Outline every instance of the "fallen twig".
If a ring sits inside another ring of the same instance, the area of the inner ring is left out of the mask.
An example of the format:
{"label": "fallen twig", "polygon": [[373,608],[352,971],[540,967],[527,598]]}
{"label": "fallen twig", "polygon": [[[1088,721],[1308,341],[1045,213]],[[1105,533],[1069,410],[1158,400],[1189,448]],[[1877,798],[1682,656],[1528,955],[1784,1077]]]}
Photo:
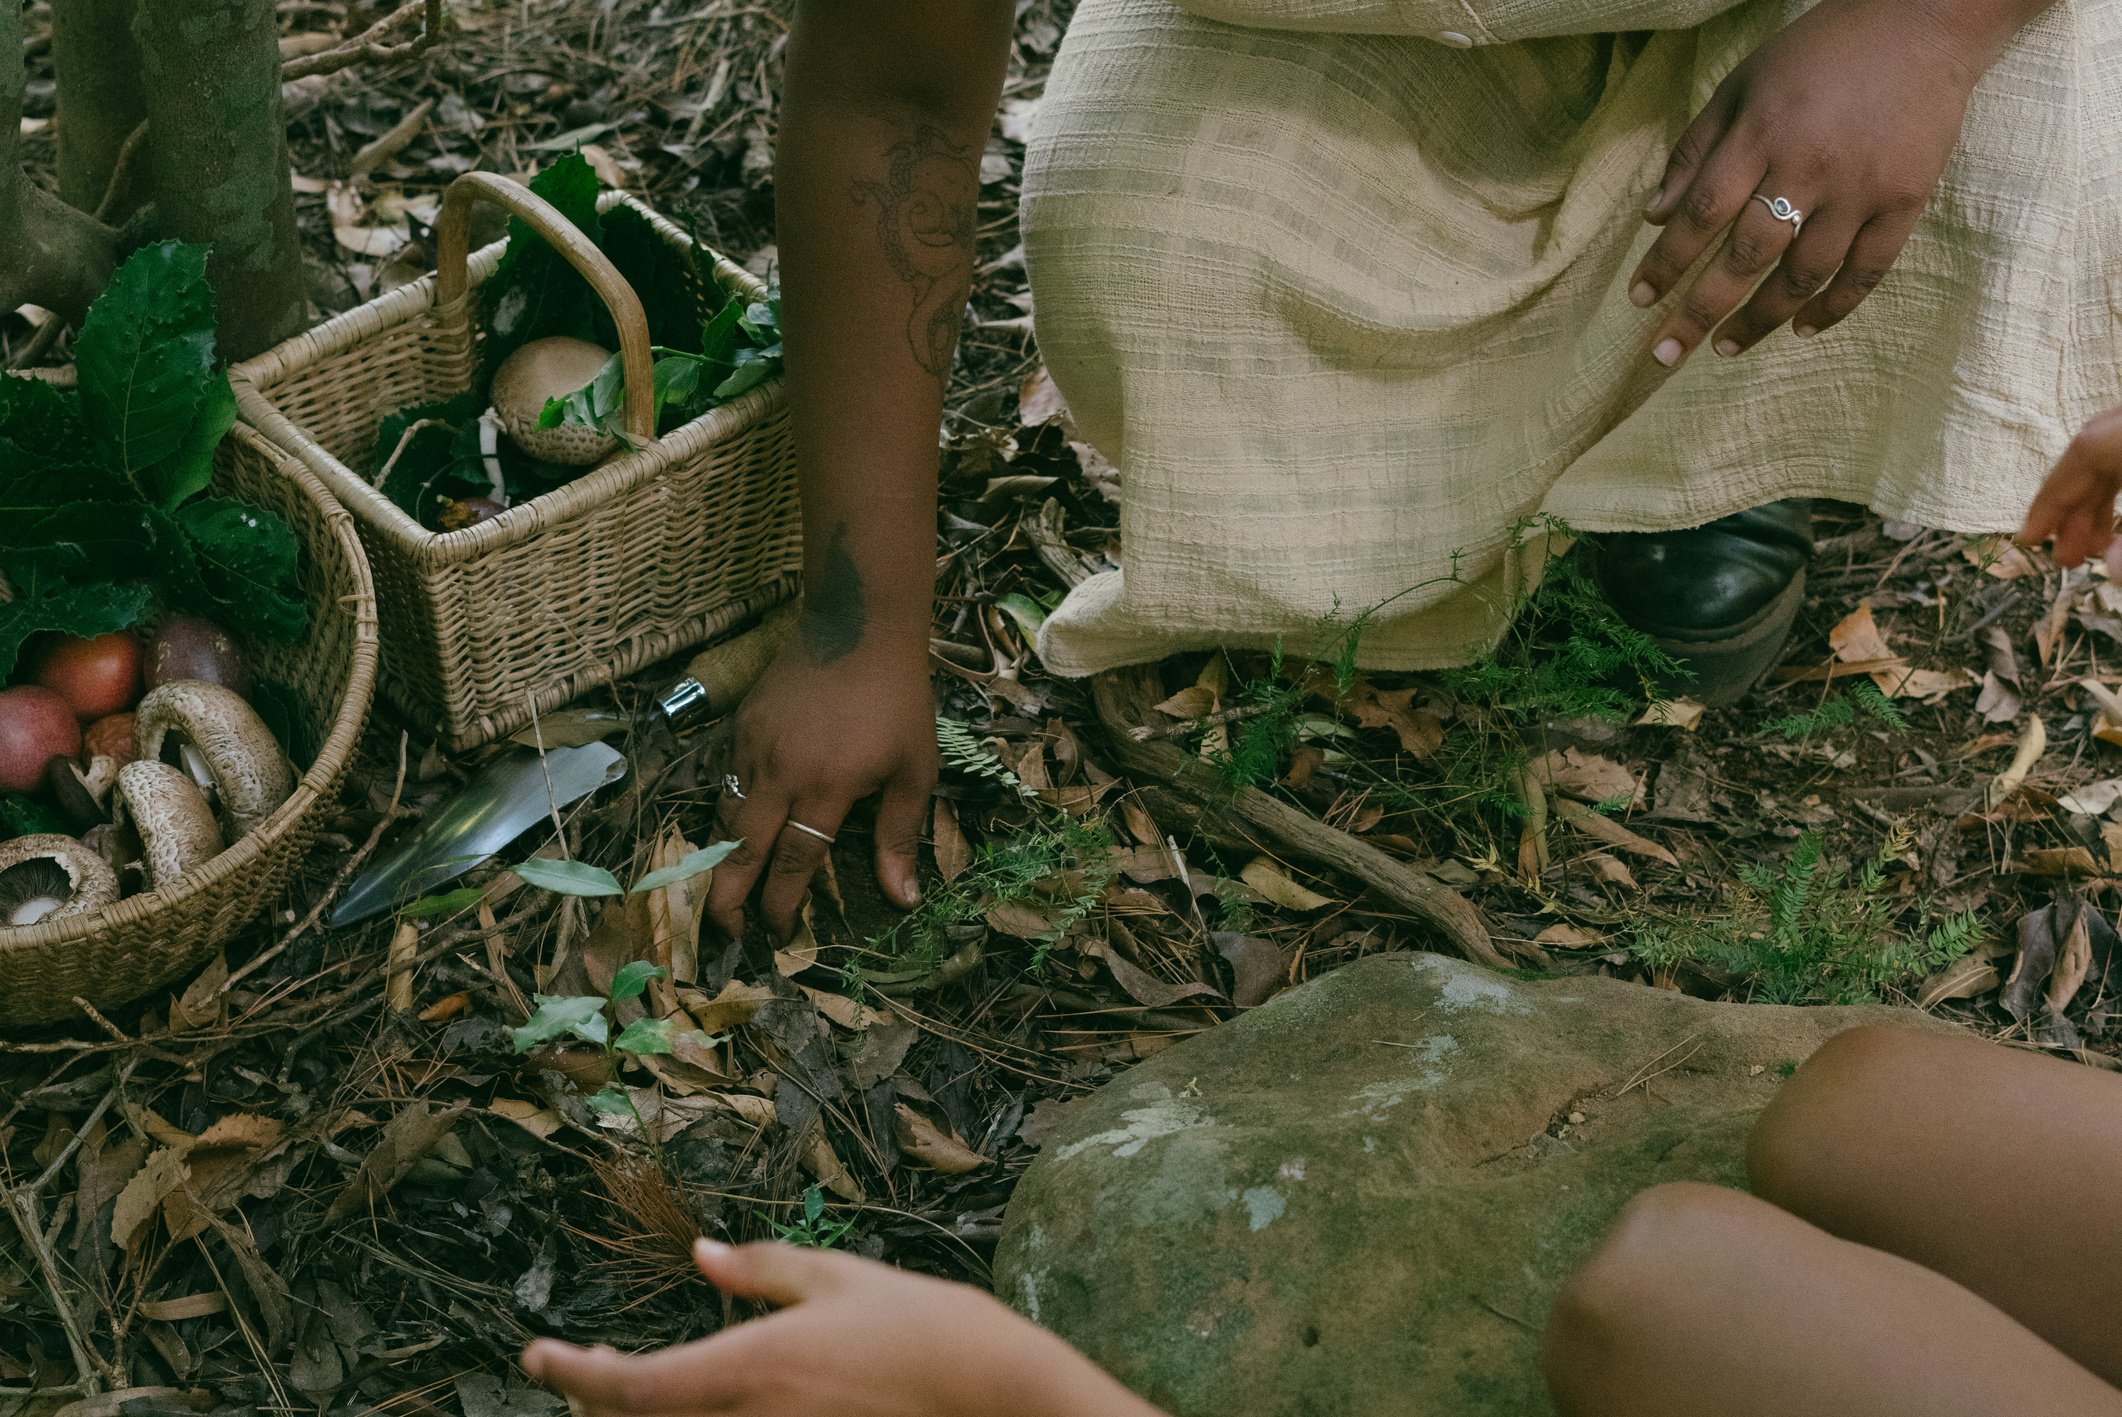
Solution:
{"label": "fallen twig", "polygon": [[1131,735],[1151,696],[1140,668],[1099,674],[1092,683],[1098,715],[1110,732],[1116,761],[1131,774],[1165,784],[1257,829],[1288,853],[1351,875],[1403,911],[1433,926],[1464,957],[1498,970],[1512,967],[1496,948],[1481,913],[1460,894],[1371,846],[1266,793],[1248,787],[1232,788],[1207,764],[1169,743],[1136,741]]}
{"label": "fallen twig", "polygon": [[[443,16],[443,0],[411,0],[346,42],[314,54],[296,57],[283,64],[283,82],[335,72],[361,62],[392,62],[418,56],[440,41]],[[422,23],[421,31],[410,40],[392,43],[388,37],[417,18]]]}

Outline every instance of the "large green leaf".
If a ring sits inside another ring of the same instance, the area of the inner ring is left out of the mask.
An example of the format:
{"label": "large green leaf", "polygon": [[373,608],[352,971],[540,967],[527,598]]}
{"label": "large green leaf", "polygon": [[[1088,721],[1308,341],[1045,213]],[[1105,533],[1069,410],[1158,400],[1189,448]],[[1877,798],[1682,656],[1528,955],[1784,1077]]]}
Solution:
{"label": "large green leaf", "polygon": [[610,872],[590,864],[571,860],[550,860],[533,858],[510,868],[528,884],[563,894],[588,897],[624,895],[624,889]]}
{"label": "large green leaf", "polygon": [[147,616],[152,598],[145,587],[103,584],[70,589],[0,603],[0,682],[13,671],[23,645],[34,634],[52,632],[87,637],[129,628]]}
{"label": "large green leaf", "polygon": [[665,969],[648,961],[637,960],[625,965],[615,973],[608,997],[615,1003],[627,1002],[640,997],[651,980],[663,978],[668,973]]}
{"label": "large green leaf", "polygon": [[197,579],[206,602],[199,609],[232,629],[246,629],[285,642],[299,637],[309,622],[298,579],[299,545],[293,531],[274,513],[234,499],[209,497],[194,500],[178,510],[175,521],[187,537],[197,565]]}
{"label": "large green leaf", "polygon": [[56,582],[79,586],[114,581],[157,583],[175,599],[187,599],[196,593],[200,572],[189,540],[169,515],[138,500],[119,502],[78,502],[57,507],[39,516],[0,524],[0,566],[14,583],[48,586]]}
{"label": "large green leaf", "polygon": [[137,501],[130,487],[113,472],[93,461],[63,461],[29,452],[5,438],[0,438],[0,545],[13,544],[24,529],[63,506],[84,502]]}
{"label": "large green leaf", "polygon": [[[557,334],[587,339],[595,337],[598,300],[589,286],[556,251],[520,219],[511,219],[508,230],[508,250],[480,293],[489,335],[483,352],[489,372],[521,344]],[[573,152],[552,163],[532,180],[530,187],[594,242],[602,239],[602,220],[596,208],[601,185],[586,159]]]}
{"label": "large green leaf", "polygon": [[203,488],[211,477],[211,452],[234,419],[233,399],[224,373],[216,367],[213,299],[205,276],[206,248],[164,241],[133,254],[85,316],[75,348],[82,411],[92,440],[112,466],[125,474],[149,502],[169,511]]}
{"label": "large green leaf", "polygon": [[552,996],[533,994],[536,1010],[528,1021],[513,1032],[512,1041],[517,1053],[527,1052],[539,1045],[570,1034],[602,1047],[609,1040],[609,1025],[602,1012],[606,1001],[599,996]]}
{"label": "large green leaf", "polygon": [[[85,445],[86,434],[77,394],[32,377],[0,377],[0,439],[7,439],[24,451],[43,458]],[[0,468],[0,480],[8,474]]]}

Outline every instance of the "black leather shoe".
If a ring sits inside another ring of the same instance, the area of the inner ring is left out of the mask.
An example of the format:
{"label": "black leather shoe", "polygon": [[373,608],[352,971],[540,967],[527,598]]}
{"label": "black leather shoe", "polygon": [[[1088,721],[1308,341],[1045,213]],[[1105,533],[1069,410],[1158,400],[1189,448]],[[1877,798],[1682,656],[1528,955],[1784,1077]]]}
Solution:
{"label": "black leather shoe", "polygon": [[1806,567],[1813,553],[1808,500],[1787,499],[1731,515],[1695,528],[1671,532],[1608,534],[1595,538],[1596,580],[1623,621],[1654,639],[1695,677],[1660,686],[1714,707],[1738,701],[1775,662],[1788,638],[1803,599]]}

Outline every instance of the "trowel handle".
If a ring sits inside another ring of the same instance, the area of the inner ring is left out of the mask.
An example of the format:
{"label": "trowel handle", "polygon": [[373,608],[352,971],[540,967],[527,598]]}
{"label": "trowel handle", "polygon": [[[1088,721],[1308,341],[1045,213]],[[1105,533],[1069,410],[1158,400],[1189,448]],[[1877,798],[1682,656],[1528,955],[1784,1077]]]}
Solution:
{"label": "trowel handle", "polygon": [[792,634],[800,614],[800,601],[791,601],[771,611],[754,628],[702,650],[688,664],[685,677],[658,700],[666,716],[676,725],[710,714],[726,713],[739,703]]}

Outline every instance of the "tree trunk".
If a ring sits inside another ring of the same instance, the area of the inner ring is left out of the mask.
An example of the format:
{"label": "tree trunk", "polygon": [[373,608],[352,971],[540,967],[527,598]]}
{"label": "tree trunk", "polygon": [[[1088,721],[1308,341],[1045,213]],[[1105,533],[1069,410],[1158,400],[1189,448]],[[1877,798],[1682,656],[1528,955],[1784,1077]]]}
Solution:
{"label": "tree trunk", "polygon": [[[138,53],[132,32],[136,0],[52,0],[52,51],[58,86],[58,172],[60,197],[79,210],[95,212],[103,200],[124,142],[146,117]],[[114,194],[109,218],[120,225],[144,197],[144,184],[136,178],[127,184],[131,190]]]}
{"label": "tree trunk", "polygon": [[31,183],[20,164],[20,118],[27,74],[22,58],[22,8],[15,0],[0,0],[0,254],[0,313],[31,302],[76,319],[102,287],[116,263],[117,239],[111,230]]}
{"label": "tree trunk", "polygon": [[211,247],[209,271],[217,296],[221,352],[239,359],[259,352],[300,329],[307,313],[280,93],[281,77],[274,0],[140,0],[136,29],[150,129],[151,183],[158,232]]}

